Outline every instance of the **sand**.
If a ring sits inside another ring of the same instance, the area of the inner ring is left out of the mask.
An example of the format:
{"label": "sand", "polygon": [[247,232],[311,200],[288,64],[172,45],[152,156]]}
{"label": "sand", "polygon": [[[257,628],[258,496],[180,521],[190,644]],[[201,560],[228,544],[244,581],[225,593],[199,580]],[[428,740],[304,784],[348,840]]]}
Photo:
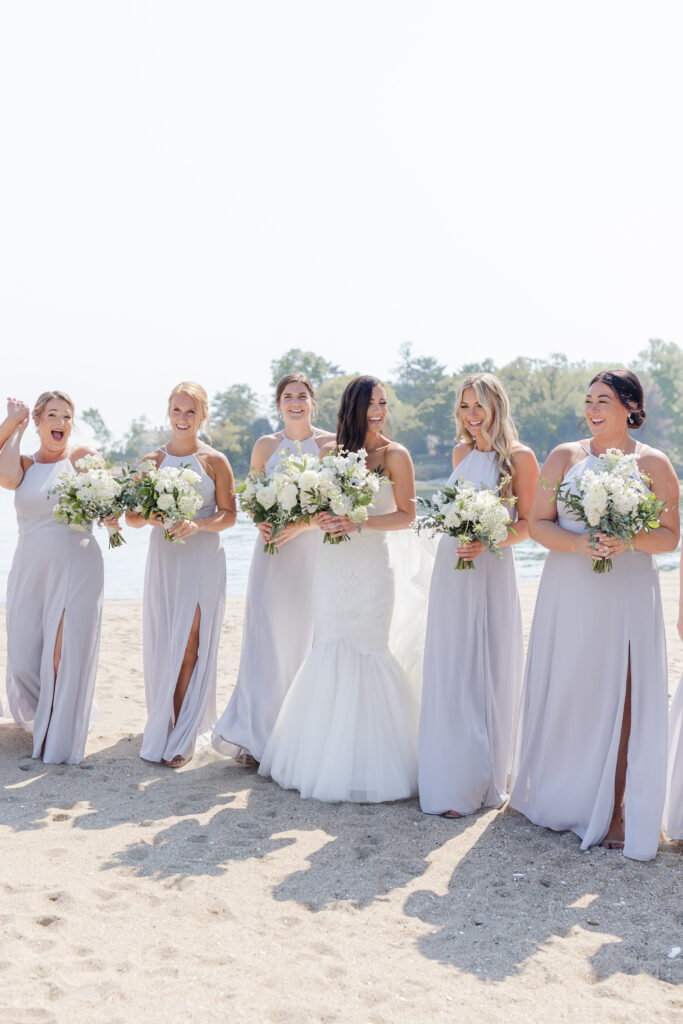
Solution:
{"label": "sand", "polygon": [[[47,766],[30,759],[30,738],[6,719],[0,723],[0,772],[2,781],[0,1015],[3,1024],[66,1022],[366,1022],[479,1021],[504,1022],[680,1022],[683,1009],[683,954],[668,956],[683,943],[683,843],[662,842],[656,862],[641,864],[599,849],[581,854],[577,837],[536,828],[515,812],[484,812],[456,822],[421,815],[416,801],[384,806],[328,805],[303,800],[206,749],[178,773],[144,763],[137,757],[145,714],[142,681],[140,605],[133,601],[106,604],[96,698],[100,708],[81,767]],[[219,708],[223,707],[236,677],[243,599],[230,599],[220,657]],[[672,692],[682,668],[683,647],[676,634],[678,575],[663,576]],[[537,584],[522,585],[527,631]]]}

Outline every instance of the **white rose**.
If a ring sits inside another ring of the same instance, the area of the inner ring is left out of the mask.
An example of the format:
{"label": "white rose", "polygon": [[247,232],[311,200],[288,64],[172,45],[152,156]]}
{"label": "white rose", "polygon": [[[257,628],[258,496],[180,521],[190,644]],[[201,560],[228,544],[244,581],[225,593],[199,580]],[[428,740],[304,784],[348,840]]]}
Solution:
{"label": "white rose", "polygon": [[194,471],[188,468],[182,470],[180,475],[182,480],[187,483],[194,485],[196,483],[200,480],[200,476]]}
{"label": "white rose", "polygon": [[174,504],[174,500],[172,494],[163,493],[158,496],[157,503],[158,508],[164,511],[168,511]]}
{"label": "white rose", "polygon": [[256,487],[256,499],[263,509],[269,509],[276,503],[276,495],[273,489],[266,485]]}
{"label": "white rose", "polygon": [[279,495],[279,504],[287,513],[296,505],[298,498],[298,491],[296,485],[290,483],[283,487]]}

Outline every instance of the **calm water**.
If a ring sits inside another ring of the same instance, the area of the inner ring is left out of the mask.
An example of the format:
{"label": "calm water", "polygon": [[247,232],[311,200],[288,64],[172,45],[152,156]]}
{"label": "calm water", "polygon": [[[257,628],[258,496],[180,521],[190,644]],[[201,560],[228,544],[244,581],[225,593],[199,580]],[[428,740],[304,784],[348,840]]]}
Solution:
{"label": "calm water", "polygon": [[[126,545],[113,551],[109,550],[106,530],[95,528],[95,534],[103,550],[105,562],[105,599],[142,599],[144,570],[150,529],[125,530]],[[245,594],[250,561],[256,535],[256,529],[246,515],[240,512],[236,526],[221,534],[227,561],[227,592],[231,595]],[[12,493],[0,488],[0,603],[4,602],[8,575],[16,541],[16,524]],[[522,579],[536,579],[540,577],[546,553],[544,549],[532,541],[525,541],[514,548],[518,576]],[[678,567],[680,556],[677,552],[657,557],[661,570],[668,571]]]}

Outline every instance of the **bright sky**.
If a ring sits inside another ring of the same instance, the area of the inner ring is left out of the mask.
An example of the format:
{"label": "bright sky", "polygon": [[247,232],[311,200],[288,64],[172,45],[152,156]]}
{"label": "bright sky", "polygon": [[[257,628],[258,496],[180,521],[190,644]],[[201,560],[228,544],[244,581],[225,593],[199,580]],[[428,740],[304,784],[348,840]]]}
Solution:
{"label": "bright sky", "polygon": [[182,378],[197,378],[212,393],[242,380],[266,394],[270,360],[291,347],[311,348],[347,369],[387,375],[404,340],[455,369],[465,361],[565,351],[570,358],[632,359],[652,336],[683,344],[683,146],[681,128],[683,5],[677,0],[573,0],[558,4],[542,0],[343,0],[157,0],[37,0],[8,3],[0,8],[1,186],[0,324],[4,368],[2,392],[31,400],[47,386],[68,389],[80,408],[96,405],[117,433],[141,412],[160,423],[169,387]]}

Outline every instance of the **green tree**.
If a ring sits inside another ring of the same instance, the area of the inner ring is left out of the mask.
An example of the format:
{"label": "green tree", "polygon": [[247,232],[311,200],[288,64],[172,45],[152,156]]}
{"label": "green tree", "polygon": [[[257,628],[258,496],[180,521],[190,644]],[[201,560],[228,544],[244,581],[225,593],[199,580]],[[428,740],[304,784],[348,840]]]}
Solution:
{"label": "green tree", "polygon": [[663,450],[670,458],[679,476],[683,475],[683,351],[674,343],[653,338],[639,355],[637,370],[644,388],[647,419],[643,429],[644,439]]}
{"label": "green tree", "polygon": [[399,348],[400,360],[394,371],[392,382],[396,395],[400,401],[409,403],[415,407],[427,399],[445,375],[445,366],[432,357],[419,357],[413,356],[411,343],[405,342]]}
{"label": "green tree", "polygon": [[113,441],[113,436],[110,430],[108,429],[102,416],[98,409],[92,407],[83,411],[81,415],[82,420],[90,427],[93,432],[96,444],[98,450],[106,459],[110,459]]}
{"label": "green tree", "polygon": [[293,348],[284,353],[280,358],[271,361],[271,385],[274,389],[281,378],[290,373],[303,373],[308,377],[315,391],[325,382],[343,374],[343,370],[312,351]]}
{"label": "green tree", "polygon": [[253,445],[257,437],[272,430],[271,422],[258,414],[258,401],[255,391],[246,384],[235,384],[224,391],[216,393],[211,403],[211,440],[213,445],[226,454],[235,472],[241,474],[248,472]]}

